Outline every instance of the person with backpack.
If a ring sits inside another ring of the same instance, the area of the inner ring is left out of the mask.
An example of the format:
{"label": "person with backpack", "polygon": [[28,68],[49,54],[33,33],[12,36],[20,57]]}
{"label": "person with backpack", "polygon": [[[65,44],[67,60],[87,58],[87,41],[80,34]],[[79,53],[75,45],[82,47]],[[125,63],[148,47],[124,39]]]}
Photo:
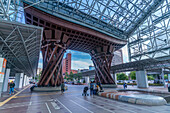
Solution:
{"label": "person with backpack", "polygon": [[13,81],[9,84],[10,90],[9,94],[11,95],[11,93],[14,94],[14,90],[15,84]]}

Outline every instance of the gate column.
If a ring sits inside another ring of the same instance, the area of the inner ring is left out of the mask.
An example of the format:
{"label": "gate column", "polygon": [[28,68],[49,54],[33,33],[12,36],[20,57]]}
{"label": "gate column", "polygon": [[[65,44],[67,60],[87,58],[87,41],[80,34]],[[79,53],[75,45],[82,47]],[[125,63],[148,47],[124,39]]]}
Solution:
{"label": "gate column", "polygon": [[111,64],[113,56],[114,56],[113,51],[114,53],[114,47],[112,46],[103,46],[105,47],[101,47],[94,49],[96,50],[92,50],[90,54],[91,54],[92,60],[94,64],[95,68],[95,80],[96,82],[100,82],[102,84],[115,84],[115,82],[112,77],[110,73]]}
{"label": "gate column", "polygon": [[45,30],[45,37],[49,40],[44,40],[43,44],[42,45],[43,63],[43,69],[42,74],[40,80],[38,84],[38,86],[59,86],[64,80],[62,74],[62,61],[64,54],[66,50],[66,49],[70,43],[69,38],[68,36],[59,31],[55,30],[55,39],[52,39],[52,31],[50,30]]}

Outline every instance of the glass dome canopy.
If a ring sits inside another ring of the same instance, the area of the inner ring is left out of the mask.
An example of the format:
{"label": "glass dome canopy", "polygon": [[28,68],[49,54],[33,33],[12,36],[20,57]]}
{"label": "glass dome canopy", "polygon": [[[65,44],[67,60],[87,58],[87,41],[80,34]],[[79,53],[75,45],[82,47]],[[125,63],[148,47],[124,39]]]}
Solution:
{"label": "glass dome canopy", "polygon": [[[163,1],[164,0],[43,0],[43,1],[33,7],[39,8],[39,9],[52,14],[56,16],[67,18],[68,21],[76,21],[80,22],[77,24],[84,24],[85,26],[90,25],[91,28],[100,29],[97,31],[106,32],[113,35],[117,38],[123,39],[127,39],[139,26],[150,14],[150,13],[158,7]],[[40,0],[23,0],[24,2],[29,4],[38,2]]]}
{"label": "glass dome canopy", "polygon": [[124,31],[128,31],[135,23],[135,21],[145,13],[147,12],[147,9],[149,9],[151,5],[152,3],[153,5],[153,0],[58,0],[62,3],[74,8],[77,12],[78,14],[80,10],[81,11],[85,13],[86,13],[86,17],[91,16],[92,16],[100,21],[102,21],[112,25],[113,26],[119,29]]}

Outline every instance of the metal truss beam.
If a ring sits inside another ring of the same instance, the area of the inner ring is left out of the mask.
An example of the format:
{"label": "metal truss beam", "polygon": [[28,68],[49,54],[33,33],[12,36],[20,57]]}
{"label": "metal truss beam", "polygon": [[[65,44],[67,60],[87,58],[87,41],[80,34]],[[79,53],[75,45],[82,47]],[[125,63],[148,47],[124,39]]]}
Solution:
{"label": "metal truss beam", "polygon": [[[6,58],[8,63],[7,65],[12,67],[8,67],[15,70],[16,69],[26,73],[28,76],[32,76],[36,74],[35,71],[34,71],[38,64],[38,60],[40,49],[41,44],[40,43],[42,37],[42,33],[43,29],[42,28],[28,25],[24,25],[19,23],[12,22],[1,20],[0,23],[0,41],[1,53],[2,57]],[[34,40],[35,44],[31,46],[28,45],[30,44],[29,42],[31,41]],[[33,38],[33,39],[30,38],[34,37]],[[35,37],[37,38],[34,38]],[[33,48],[35,49],[32,49]]]}
{"label": "metal truss beam", "polygon": [[152,4],[151,4],[149,8],[148,6],[148,8],[143,10],[142,13],[143,13],[141,17],[139,17],[135,23],[136,23],[131,29],[127,31],[127,37],[130,37],[135,30],[136,32],[137,27],[138,29],[140,25],[150,16],[152,12],[156,10],[160,5],[161,4],[162,4],[164,0],[154,0]]}
{"label": "metal truss beam", "polygon": [[[163,68],[165,69],[169,69],[170,63],[170,57],[160,57],[162,58],[152,59],[148,59],[137,61],[126,63],[112,66],[110,70],[110,73],[118,73],[122,72],[137,71],[141,70],[152,71],[159,70]],[[94,70],[90,70],[92,71],[87,71],[80,74],[83,76],[95,75],[96,71]]]}
{"label": "metal truss beam", "polygon": [[[89,15],[81,11],[79,11],[68,5],[64,4],[64,2],[62,2],[58,1],[58,2],[53,0],[49,0],[34,6],[35,7],[43,11],[68,21],[71,22],[87,27],[103,33],[116,38],[121,39],[126,39],[126,37],[123,32],[123,31],[106,23],[107,22],[100,21],[92,16],[86,16]],[[31,4],[35,1],[33,0],[22,0],[26,3],[30,5]]]}
{"label": "metal truss beam", "polygon": [[148,16],[146,20],[142,21],[140,22],[142,22],[137,28],[131,35],[128,40],[128,45],[129,57],[130,61],[134,61],[141,60],[149,58],[155,59],[156,58],[169,56],[170,54],[170,44],[169,46],[170,39],[170,35],[169,37],[170,31],[170,8],[170,1],[166,0],[162,1],[160,1],[160,3],[159,7],[154,7],[157,8],[153,10]]}

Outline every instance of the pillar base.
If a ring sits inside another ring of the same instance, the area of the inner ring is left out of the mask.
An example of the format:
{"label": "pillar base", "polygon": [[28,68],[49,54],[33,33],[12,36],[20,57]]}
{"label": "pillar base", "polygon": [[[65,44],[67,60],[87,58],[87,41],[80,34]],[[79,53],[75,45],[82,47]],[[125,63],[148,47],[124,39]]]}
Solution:
{"label": "pillar base", "polygon": [[[61,87],[59,86],[57,87],[35,87],[34,86],[33,91],[38,92],[50,92],[61,91]],[[67,90],[67,86],[65,86],[65,90]]]}
{"label": "pillar base", "polygon": [[101,86],[104,88],[117,88],[117,85],[115,84],[102,84]]}

